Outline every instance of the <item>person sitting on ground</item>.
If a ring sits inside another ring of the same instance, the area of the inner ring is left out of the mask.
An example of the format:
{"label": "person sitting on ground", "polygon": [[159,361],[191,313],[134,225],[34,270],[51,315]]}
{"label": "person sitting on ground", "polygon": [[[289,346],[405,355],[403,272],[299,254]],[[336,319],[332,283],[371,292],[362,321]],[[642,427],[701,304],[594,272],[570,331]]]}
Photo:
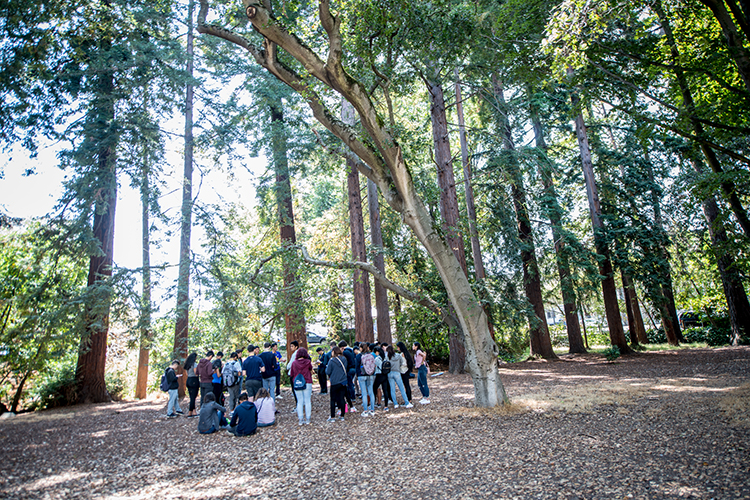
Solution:
{"label": "person sitting on ground", "polygon": [[261,388],[257,393],[253,404],[256,408],[257,412],[257,427],[265,427],[275,425],[275,413],[276,415],[275,401],[267,389]]}
{"label": "person sitting on ground", "polygon": [[221,429],[227,429],[228,427],[224,415],[227,410],[222,406],[216,403],[216,398],[212,391],[205,395],[201,402],[200,412],[199,416],[198,429],[201,434],[210,434],[216,432]]}
{"label": "person sitting on ground", "polygon": [[258,413],[255,405],[249,401],[248,394],[244,392],[239,396],[240,404],[236,407],[231,420],[230,425],[227,431],[232,434],[239,437],[243,436],[247,436],[255,434],[258,426]]}

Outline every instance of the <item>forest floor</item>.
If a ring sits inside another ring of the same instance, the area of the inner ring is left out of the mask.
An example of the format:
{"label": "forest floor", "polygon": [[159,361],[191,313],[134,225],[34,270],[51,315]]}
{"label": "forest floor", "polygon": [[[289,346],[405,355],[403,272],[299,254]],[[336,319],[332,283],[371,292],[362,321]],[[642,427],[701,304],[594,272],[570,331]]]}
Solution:
{"label": "forest floor", "polygon": [[[225,432],[201,436],[197,431],[197,419],[165,418],[166,399],[99,404],[25,414],[0,420],[0,498],[101,498],[122,499],[293,498],[297,499],[364,498],[438,499],[520,498],[608,499],[621,498],[750,498],[750,347],[649,352],[607,363],[600,355],[565,356],[558,362],[532,361],[503,366],[501,373],[513,405],[506,409],[488,410],[473,408],[473,388],[469,376],[443,375],[429,378],[432,403],[362,418],[360,413],[348,415],[344,422],[326,423],[329,405],[328,395],[313,395],[313,425],[298,427],[290,390],[283,390],[278,424],[251,437],[237,438]],[[414,381],[414,400],[420,398]]]}

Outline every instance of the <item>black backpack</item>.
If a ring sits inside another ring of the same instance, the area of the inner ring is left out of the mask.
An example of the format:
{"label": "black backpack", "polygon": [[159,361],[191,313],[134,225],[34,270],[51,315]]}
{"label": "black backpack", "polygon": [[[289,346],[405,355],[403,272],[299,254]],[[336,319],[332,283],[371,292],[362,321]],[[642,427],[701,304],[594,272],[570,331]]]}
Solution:
{"label": "black backpack", "polygon": [[164,392],[169,392],[169,388],[170,384],[167,380],[166,372],[171,368],[167,368],[161,378],[159,389]]}
{"label": "black backpack", "polygon": [[391,363],[389,360],[385,360],[382,364],[381,371],[382,374],[386,374],[390,373],[391,369]]}

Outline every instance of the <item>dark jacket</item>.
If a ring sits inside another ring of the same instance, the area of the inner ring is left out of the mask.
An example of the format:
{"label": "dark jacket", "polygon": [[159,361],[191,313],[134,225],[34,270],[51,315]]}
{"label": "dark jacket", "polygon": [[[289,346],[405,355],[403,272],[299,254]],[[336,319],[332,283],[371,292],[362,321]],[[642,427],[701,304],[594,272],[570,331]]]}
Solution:
{"label": "dark jacket", "polygon": [[262,378],[266,378],[264,379],[275,377],[276,373],[279,372],[278,361],[275,355],[270,351],[264,351],[259,356],[265,366],[265,370],[262,374]]}
{"label": "dark jacket", "polygon": [[175,390],[179,388],[178,379],[176,375],[175,370],[170,366],[166,371],[166,378],[169,385],[169,390]]}
{"label": "dark jacket", "polygon": [[348,370],[352,370],[355,369],[355,355],[353,349],[350,347],[346,347],[343,351],[343,355],[346,357]]}
{"label": "dark jacket", "polygon": [[347,385],[347,360],[343,355],[338,357],[332,357],[326,368],[326,373],[329,377],[331,386],[339,384]]}
{"label": "dark jacket", "polygon": [[206,358],[202,358],[199,362],[196,371],[201,383],[212,383],[213,369],[211,361]]}
{"label": "dark jacket", "polygon": [[254,404],[248,401],[242,401],[244,402],[235,408],[230,424],[231,428],[237,426],[237,434],[243,436],[251,435],[255,433],[257,429],[257,421],[258,419],[257,410]]}

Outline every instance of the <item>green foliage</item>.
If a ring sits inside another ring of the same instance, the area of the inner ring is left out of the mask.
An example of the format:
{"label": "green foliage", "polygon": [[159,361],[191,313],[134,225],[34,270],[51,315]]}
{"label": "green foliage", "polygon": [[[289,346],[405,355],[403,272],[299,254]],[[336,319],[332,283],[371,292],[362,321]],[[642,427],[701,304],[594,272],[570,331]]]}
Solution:
{"label": "green foliage", "polygon": [[410,347],[413,342],[419,342],[432,361],[446,362],[449,358],[448,337],[448,327],[433,313],[419,306],[413,306],[405,309],[397,319],[396,329],[400,340]]}
{"label": "green foliage", "polygon": [[707,326],[705,327],[688,328],[684,330],[683,334],[687,342],[692,343],[705,343],[710,346],[717,346],[728,345],[730,342],[730,338],[731,330],[726,327],[721,327]]}
{"label": "green foliage", "polygon": [[75,376],[75,356],[69,356],[62,360],[51,363],[51,369],[44,375],[38,378],[31,393],[33,400],[31,407],[33,409],[46,409],[70,405],[75,403],[77,399]]}
{"label": "green foliage", "polygon": [[125,375],[121,372],[109,372],[105,374],[105,381],[108,392],[113,401],[121,401],[125,395],[127,383],[125,379]]}
{"label": "green foliage", "polygon": [[621,354],[619,348],[616,346],[609,346],[611,347],[602,352],[608,362],[612,362],[618,358],[619,358]]}
{"label": "green foliage", "polygon": [[663,328],[664,327],[660,327],[656,329],[650,329],[646,331],[647,335],[648,343],[653,344],[660,344],[667,343],[667,338]]}

